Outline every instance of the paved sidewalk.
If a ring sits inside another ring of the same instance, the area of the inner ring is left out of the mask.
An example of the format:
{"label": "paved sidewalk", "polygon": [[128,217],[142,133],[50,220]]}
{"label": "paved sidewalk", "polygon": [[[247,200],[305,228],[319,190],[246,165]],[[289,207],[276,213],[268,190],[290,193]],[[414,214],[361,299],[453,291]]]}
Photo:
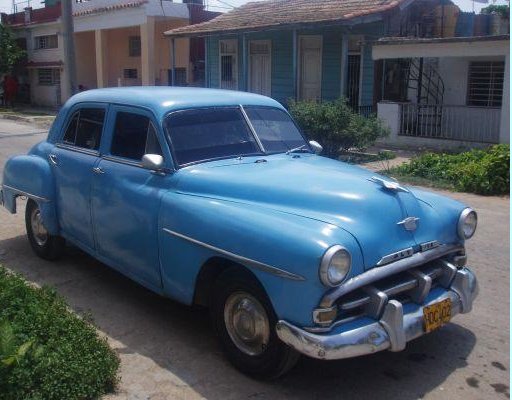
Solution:
{"label": "paved sidewalk", "polygon": [[0,119],[5,119],[15,121],[20,123],[29,124],[44,129],[49,129],[53,122],[57,113],[55,109],[31,107],[22,107],[8,108],[0,107]]}

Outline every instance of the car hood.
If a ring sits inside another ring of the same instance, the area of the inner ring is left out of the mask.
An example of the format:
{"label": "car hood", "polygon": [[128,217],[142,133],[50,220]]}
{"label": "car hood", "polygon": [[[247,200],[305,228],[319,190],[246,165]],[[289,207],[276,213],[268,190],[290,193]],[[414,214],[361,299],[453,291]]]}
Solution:
{"label": "car hood", "polygon": [[[374,267],[382,257],[410,247],[417,249],[421,243],[437,240],[442,243],[456,241],[456,215],[463,206],[446,198],[450,205],[440,214],[431,203],[424,200],[414,191],[390,191],[372,180],[377,174],[361,168],[315,155],[277,155],[263,158],[252,158],[211,162],[185,168],[179,171],[178,191],[185,193],[261,206],[335,225],[353,235],[360,245],[366,269]],[[416,230],[408,231],[400,222],[409,217],[419,218]]]}

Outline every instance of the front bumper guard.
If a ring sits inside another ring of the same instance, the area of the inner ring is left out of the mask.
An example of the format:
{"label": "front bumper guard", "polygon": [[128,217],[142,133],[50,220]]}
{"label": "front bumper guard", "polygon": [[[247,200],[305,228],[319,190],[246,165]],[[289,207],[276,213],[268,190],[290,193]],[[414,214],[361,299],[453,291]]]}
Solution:
{"label": "front bumper guard", "polygon": [[350,358],[373,353],[385,350],[398,351],[404,350],[407,342],[417,338],[425,334],[423,319],[423,308],[446,299],[450,299],[452,304],[452,316],[461,313],[467,313],[471,311],[473,301],[478,294],[478,284],[475,276],[471,270],[465,268],[458,270],[450,288],[444,294],[424,305],[414,312],[404,314],[402,303],[391,299],[385,307],[382,317],[379,321],[359,328],[337,334],[329,334],[321,335],[308,332],[285,321],[281,320],[276,324],[277,335],[282,341],[299,352],[313,358],[330,360]]}

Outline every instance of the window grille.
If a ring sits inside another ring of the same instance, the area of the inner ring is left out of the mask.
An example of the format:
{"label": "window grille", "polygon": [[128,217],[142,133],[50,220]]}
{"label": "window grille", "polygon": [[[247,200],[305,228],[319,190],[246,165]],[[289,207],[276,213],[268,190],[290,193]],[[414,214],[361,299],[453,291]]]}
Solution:
{"label": "window grille", "polygon": [[469,67],[468,89],[467,106],[492,107],[501,107],[502,103],[502,99],[504,78],[504,70],[505,66],[503,61],[480,61],[476,62],[470,62]]}

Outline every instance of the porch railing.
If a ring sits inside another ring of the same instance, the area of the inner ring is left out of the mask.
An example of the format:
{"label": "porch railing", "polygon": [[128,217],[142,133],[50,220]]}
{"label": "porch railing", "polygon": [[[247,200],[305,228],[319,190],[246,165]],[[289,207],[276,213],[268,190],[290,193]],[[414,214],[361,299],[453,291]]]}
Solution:
{"label": "porch railing", "polygon": [[410,136],[426,138],[443,139],[487,143],[499,143],[499,135],[501,112],[501,108],[493,108],[473,107],[453,105],[421,105],[409,103],[400,104],[400,126],[399,135],[404,136]]}

